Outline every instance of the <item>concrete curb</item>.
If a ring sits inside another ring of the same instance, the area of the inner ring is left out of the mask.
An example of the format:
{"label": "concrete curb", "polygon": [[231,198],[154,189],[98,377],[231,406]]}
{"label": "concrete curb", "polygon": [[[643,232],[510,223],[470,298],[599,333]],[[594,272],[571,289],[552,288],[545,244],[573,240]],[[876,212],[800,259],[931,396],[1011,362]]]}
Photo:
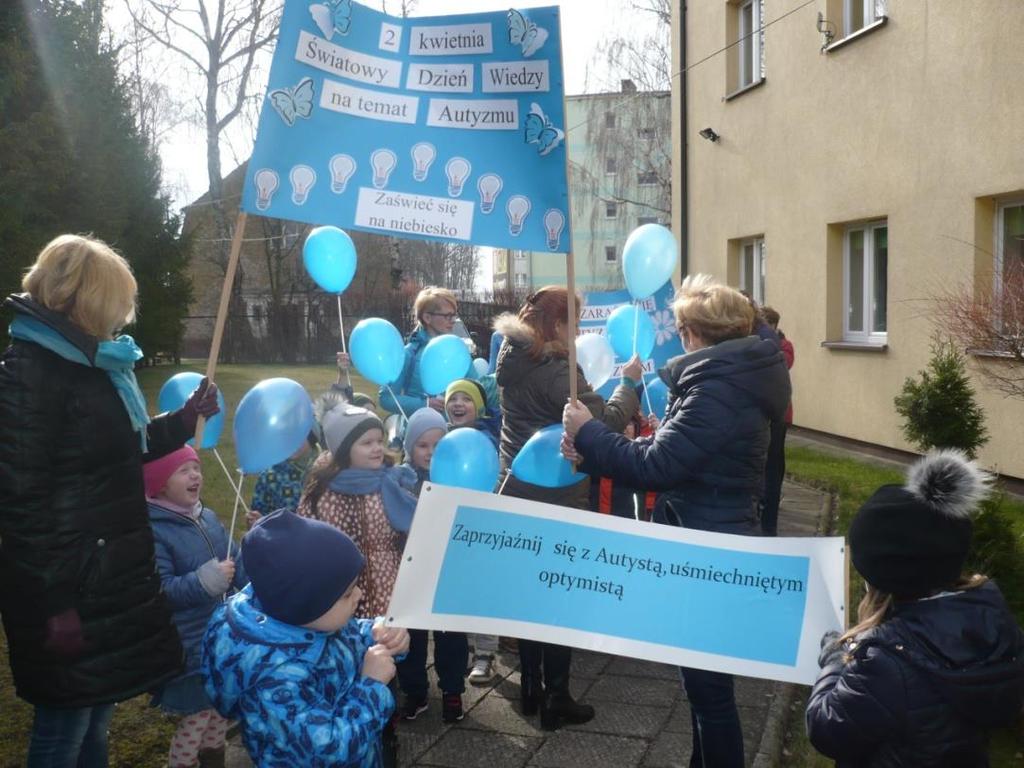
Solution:
{"label": "concrete curb", "polygon": [[[781,759],[787,721],[791,713],[791,707],[797,695],[797,684],[777,682],[769,705],[764,727],[758,749],[751,768],[775,768]],[[821,493],[823,501],[818,518],[818,529],[823,536],[831,531],[836,509],[837,499],[835,495],[807,485],[790,480],[793,484]]]}

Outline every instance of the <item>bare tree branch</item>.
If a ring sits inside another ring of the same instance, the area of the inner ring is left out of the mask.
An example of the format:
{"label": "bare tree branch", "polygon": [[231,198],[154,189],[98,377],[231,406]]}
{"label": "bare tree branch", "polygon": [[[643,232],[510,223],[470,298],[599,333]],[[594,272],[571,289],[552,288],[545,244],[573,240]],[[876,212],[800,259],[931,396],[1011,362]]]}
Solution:
{"label": "bare tree branch", "polygon": [[1024,400],[1024,259],[1009,259],[1001,273],[979,277],[976,286],[963,284],[941,291],[934,296],[934,316],[939,326],[973,357],[977,372],[989,386],[1008,397]]}
{"label": "bare tree branch", "polygon": [[206,70],[201,62],[190,53],[176,44],[170,41],[170,34],[166,22],[163,34],[158,32],[150,25],[145,22],[141,15],[137,14],[128,1],[129,0],[125,0],[125,5],[135,24],[149,35],[151,39],[155,40],[165,47],[186,59],[203,74],[207,74]]}

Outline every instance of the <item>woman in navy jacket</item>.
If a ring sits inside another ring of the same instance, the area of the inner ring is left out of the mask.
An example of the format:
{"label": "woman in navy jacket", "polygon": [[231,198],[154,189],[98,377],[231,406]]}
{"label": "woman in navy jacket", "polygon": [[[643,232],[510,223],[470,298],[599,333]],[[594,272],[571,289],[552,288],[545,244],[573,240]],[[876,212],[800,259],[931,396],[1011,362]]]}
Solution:
{"label": "woman in navy jacket", "polygon": [[[700,530],[755,535],[759,532],[756,508],[763,488],[770,419],[781,419],[790,397],[789,375],[777,344],[750,335],[754,312],[745,298],[738,292],[702,274],[685,278],[674,306],[677,326],[688,354],[671,360],[661,374],[670,388],[670,404],[664,421],[652,437],[631,441],[594,419],[586,408],[567,404],[564,414],[566,437],[562,444],[568,459],[583,460],[583,469],[642,490],[660,492],[653,515],[656,521]],[[743,744],[731,675],[686,668],[681,671],[692,708],[694,753],[690,766],[743,767]]]}

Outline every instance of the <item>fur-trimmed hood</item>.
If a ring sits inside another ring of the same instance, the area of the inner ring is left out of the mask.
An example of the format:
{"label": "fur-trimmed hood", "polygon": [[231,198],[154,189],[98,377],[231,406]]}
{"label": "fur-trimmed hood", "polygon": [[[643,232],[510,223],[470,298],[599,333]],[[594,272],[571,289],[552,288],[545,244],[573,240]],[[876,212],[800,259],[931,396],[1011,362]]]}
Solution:
{"label": "fur-trimmed hood", "polygon": [[535,359],[530,353],[535,335],[532,328],[514,314],[507,313],[497,317],[493,323],[494,330],[504,336],[505,340],[498,353],[498,362],[495,370],[498,385],[503,387],[515,382],[527,375],[539,365],[551,359],[564,359],[568,357],[568,349],[559,341],[550,341],[544,344],[541,359]]}

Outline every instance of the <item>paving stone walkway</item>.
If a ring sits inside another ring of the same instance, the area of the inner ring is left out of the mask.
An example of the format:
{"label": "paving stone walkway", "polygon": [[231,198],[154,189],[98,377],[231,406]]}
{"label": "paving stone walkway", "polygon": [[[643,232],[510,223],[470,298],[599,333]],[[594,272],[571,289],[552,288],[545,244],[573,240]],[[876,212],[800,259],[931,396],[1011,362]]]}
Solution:
{"label": "paving stone walkway", "polygon": [[[691,747],[691,720],[676,667],[597,653],[574,650],[572,684],[573,696],[596,707],[596,717],[589,723],[548,732],[539,729],[539,717],[526,718],[519,712],[518,656],[500,652],[497,666],[500,676],[490,685],[482,687],[467,686],[464,702],[466,718],[453,726],[440,723],[440,697],[435,678],[429,709],[412,722],[400,722],[400,763],[403,767],[498,768],[630,768],[670,768],[687,766]],[[782,720],[787,714],[793,686],[758,679],[736,678],[736,693],[743,728],[747,766],[774,766],[781,744]],[[787,482],[780,512],[780,533],[789,536],[813,536],[825,526],[830,507],[827,495],[813,489]],[[228,768],[245,768],[251,765],[236,738],[229,746]]]}

